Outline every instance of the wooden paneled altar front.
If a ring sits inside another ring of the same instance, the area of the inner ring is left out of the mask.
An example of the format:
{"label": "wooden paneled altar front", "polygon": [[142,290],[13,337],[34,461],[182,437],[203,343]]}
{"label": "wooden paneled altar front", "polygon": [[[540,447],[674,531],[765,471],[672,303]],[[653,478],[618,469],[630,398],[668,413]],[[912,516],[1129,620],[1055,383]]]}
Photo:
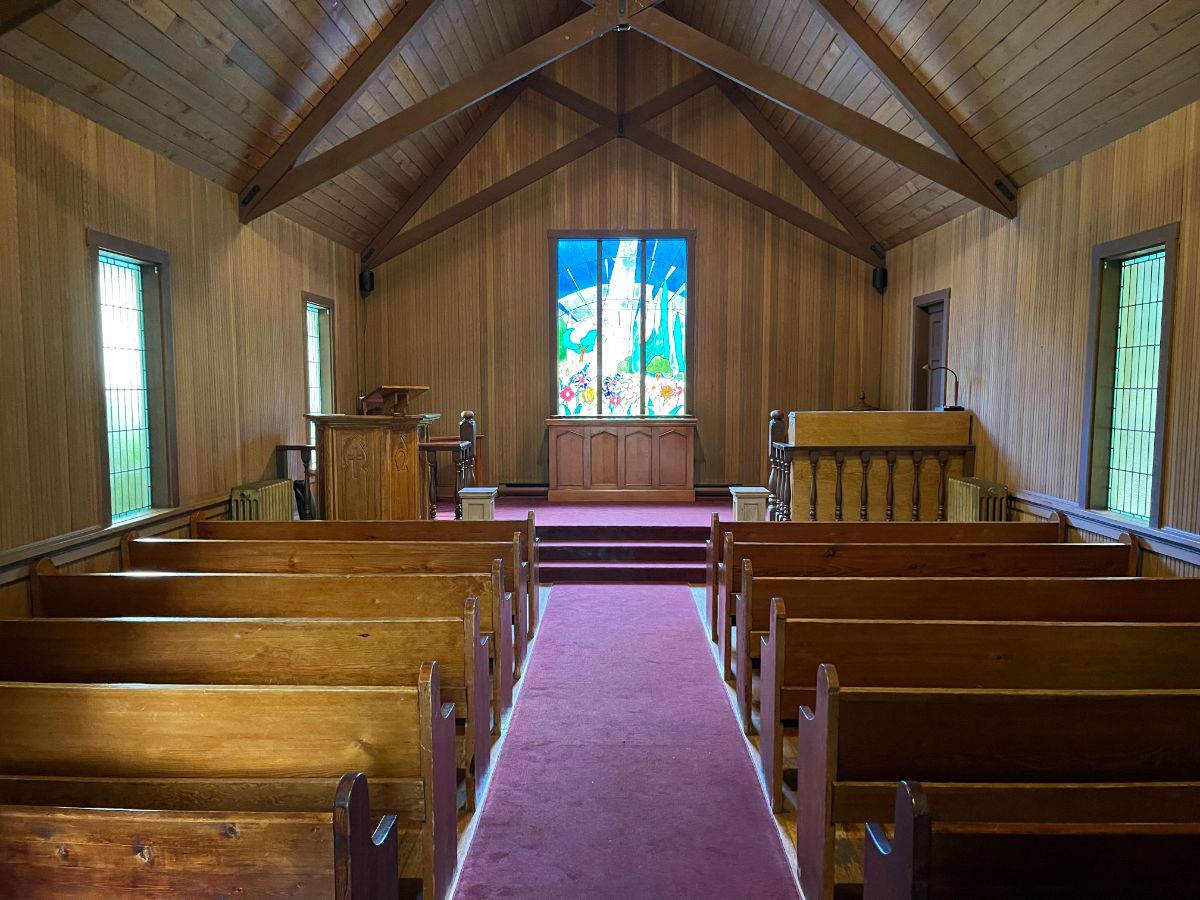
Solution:
{"label": "wooden paneled altar front", "polygon": [[546,420],[549,434],[549,500],[554,501],[581,502],[695,501],[693,452],[696,419],[691,417],[610,417],[553,417]]}
{"label": "wooden paneled altar front", "polygon": [[309,415],[309,419],[315,424],[318,466],[318,494],[322,518],[332,520],[393,520],[420,519],[428,517],[427,482],[419,449],[422,430],[428,426],[430,415]]}

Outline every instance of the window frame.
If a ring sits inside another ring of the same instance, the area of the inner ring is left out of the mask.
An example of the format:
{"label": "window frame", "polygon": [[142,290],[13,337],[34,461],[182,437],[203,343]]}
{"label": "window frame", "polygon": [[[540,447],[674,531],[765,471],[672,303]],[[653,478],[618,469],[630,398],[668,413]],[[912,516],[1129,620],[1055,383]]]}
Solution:
{"label": "window frame", "polygon": [[660,239],[684,239],[687,245],[687,281],[685,347],[687,366],[685,377],[686,400],[682,416],[645,415],[631,416],[605,415],[601,413],[585,416],[560,417],[580,420],[597,419],[616,421],[643,421],[647,420],[667,422],[683,417],[694,416],[694,371],[697,325],[695,318],[696,253],[697,231],[692,229],[553,229],[548,231],[548,257],[549,367],[549,417],[558,418],[558,337],[557,290],[558,264],[557,244],[559,240],[593,240],[601,241],[624,238],[641,240]]}
{"label": "window frame", "polygon": [[[1175,222],[1093,246],[1091,256],[1090,301],[1077,504],[1084,510],[1119,523],[1135,523],[1156,531],[1162,527],[1162,483],[1165,448],[1175,272],[1179,223]],[[1149,517],[1147,521],[1110,510],[1106,505],[1097,505],[1097,461],[1101,446],[1111,446],[1111,435],[1101,442],[1103,431],[1098,391],[1111,391],[1112,362],[1100,346],[1101,337],[1113,332],[1114,342],[1116,325],[1115,308],[1109,300],[1115,290],[1119,292],[1119,267],[1113,267],[1118,277],[1114,286],[1111,276],[1105,278],[1105,263],[1120,261],[1155,251],[1160,246],[1164,251],[1162,318],[1159,345],[1158,387],[1154,423],[1155,434]]]}
{"label": "window frame", "polygon": [[105,251],[127,257],[140,263],[145,346],[148,424],[150,433],[151,507],[143,512],[121,518],[116,524],[125,527],[129,522],[177,508],[179,504],[179,483],[175,397],[173,327],[171,307],[170,259],[167,251],[88,228],[86,235],[89,263],[88,276],[92,283],[92,312],[95,318],[98,411],[100,426],[98,438],[99,497],[99,519],[102,528],[113,527],[110,462],[108,450],[108,422],[99,272],[100,252]]}
{"label": "window frame", "polygon": [[[328,394],[331,408],[320,414],[333,414],[337,405],[336,382],[336,306],[334,300],[305,290],[301,295],[301,328],[304,351],[302,357],[304,392],[303,416],[309,415],[308,400],[310,389],[307,352],[307,309],[310,304],[321,307],[327,312],[328,334],[327,344],[329,352],[327,360],[322,359],[322,370],[328,372]],[[307,420],[305,420],[305,439],[309,432]]]}

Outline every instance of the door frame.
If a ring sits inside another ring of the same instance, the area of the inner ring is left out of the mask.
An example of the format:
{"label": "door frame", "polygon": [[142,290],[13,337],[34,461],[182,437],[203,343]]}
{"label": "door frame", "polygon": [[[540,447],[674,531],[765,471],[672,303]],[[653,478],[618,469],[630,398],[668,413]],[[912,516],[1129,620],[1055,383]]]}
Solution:
{"label": "door frame", "polygon": [[[912,341],[911,356],[912,376],[910,382],[910,409],[918,410],[918,388],[923,382],[918,338],[920,334],[920,317],[931,306],[939,303],[943,304],[942,358],[948,365],[948,341],[950,321],[950,287],[920,295],[913,299],[912,318]],[[926,382],[926,394],[928,389]]]}

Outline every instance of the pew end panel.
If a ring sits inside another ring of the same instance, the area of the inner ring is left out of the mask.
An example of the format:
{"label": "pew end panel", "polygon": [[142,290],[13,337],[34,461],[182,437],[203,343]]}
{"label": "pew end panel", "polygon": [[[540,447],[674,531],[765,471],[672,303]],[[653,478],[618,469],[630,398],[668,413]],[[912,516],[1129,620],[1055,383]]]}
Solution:
{"label": "pew end panel", "polygon": [[840,683],[834,666],[822,665],[817,672],[817,691],[813,709],[801,706],[798,711],[796,814],[796,849],[799,880],[804,897],[813,900],[832,900],[835,875],[833,861],[836,833],[832,814],[839,748]]}
{"label": "pew end panel", "polygon": [[734,559],[735,545],[732,535],[726,532],[724,536],[722,553],[723,565],[722,577],[717,586],[718,650],[723,676],[726,681],[733,681],[732,660],[733,620],[735,614],[733,592],[740,589],[740,565],[735,567]]}
{"label": "pew end panel", "polygon": [[782,673],[778,667],[785,654],[786,634],[781,630],[772,629],[767,636],[760,639],[762,646],[760,738],[760,759],[768,798],[773,812],[780,813],[784,811],[783,782],[783,733],[780,682]]}
{"label": "pew end panel", "polygon": [[454,704],[441,702],[437,663],[427,662],[422,665],[419,692],[420,713],[423,721],[429,721],[428,729],[422,724],[422,734],[431,736],[430,746],[421,746],[422,774],[426,820],[422,833],[425,865],[423,896],[434,900],[445,900],[457,866],[457,791]]}
{"label": "pew end panel", "polygon": [[527,547],[526,560],[528,572],[529,613],[528,618],[528,639],[532,640],[535,636],[538,628],[540,615],[540,545],[536,530],[535,515],[531,509],[527,517],[524,538]]}
{"label": "pew end panel", "polygon": [[396,897],[399,883],[399,851],[396,815],[385,815],[373,829],[367,776],[360,772],[344,775],[335,794],[333,815],[334,866],[335,870],[335,897],[339,900],[370,900],[374,898],[391,898]]}
{"label": "pew end panel", "polygon": [[867,822],[865,836],[863,900],[928,900],[928,875],[931,824],[928,800],[920,783],[901,781],[896,788],[893,837],[889,839],[883,824]]}
{"label": "pew end panel", "polygon": [[[753,735],[752,718],[753,676],[752,645],[761,636],[755,636],[749,627],[750,617],[750,607],[753,602],[753,588],[752,565],[751,560],[743,560],[742,589],[735,594],[735,609],[736,621],[740,622],[736,647],[735,692],[741,724],[746,735]],[[758,655],[761,659],[761,650]]]}
{"label": "pew end panel", "polygon": [[717,622],[716,593],[719,576],[720,526],[719,514],[713,512],[710,523],[710,535],[706,541],[705,548],[706,595],[705,599],[706,621],[712,642],[717,643]]}

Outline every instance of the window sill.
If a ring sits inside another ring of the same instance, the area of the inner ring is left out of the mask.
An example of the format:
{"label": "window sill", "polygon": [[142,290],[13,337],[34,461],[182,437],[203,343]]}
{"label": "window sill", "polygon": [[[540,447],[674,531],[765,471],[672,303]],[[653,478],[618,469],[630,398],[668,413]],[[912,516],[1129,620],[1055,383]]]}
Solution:
{"label": "window sill", "polygon": [[1072,502],[1038,492],[1018,490],[1011,493],[1013,498],[1031,508],[1032,512],[1058,512],[1071,527],[1115,539],[1125,532],[1133,534],[1146,549],[1158,555],[1169,557],[1194,565],[1200,565],[1200,535],[1173,528],[1152,528],[1144,521],[1103,510],[1085,509]]}

